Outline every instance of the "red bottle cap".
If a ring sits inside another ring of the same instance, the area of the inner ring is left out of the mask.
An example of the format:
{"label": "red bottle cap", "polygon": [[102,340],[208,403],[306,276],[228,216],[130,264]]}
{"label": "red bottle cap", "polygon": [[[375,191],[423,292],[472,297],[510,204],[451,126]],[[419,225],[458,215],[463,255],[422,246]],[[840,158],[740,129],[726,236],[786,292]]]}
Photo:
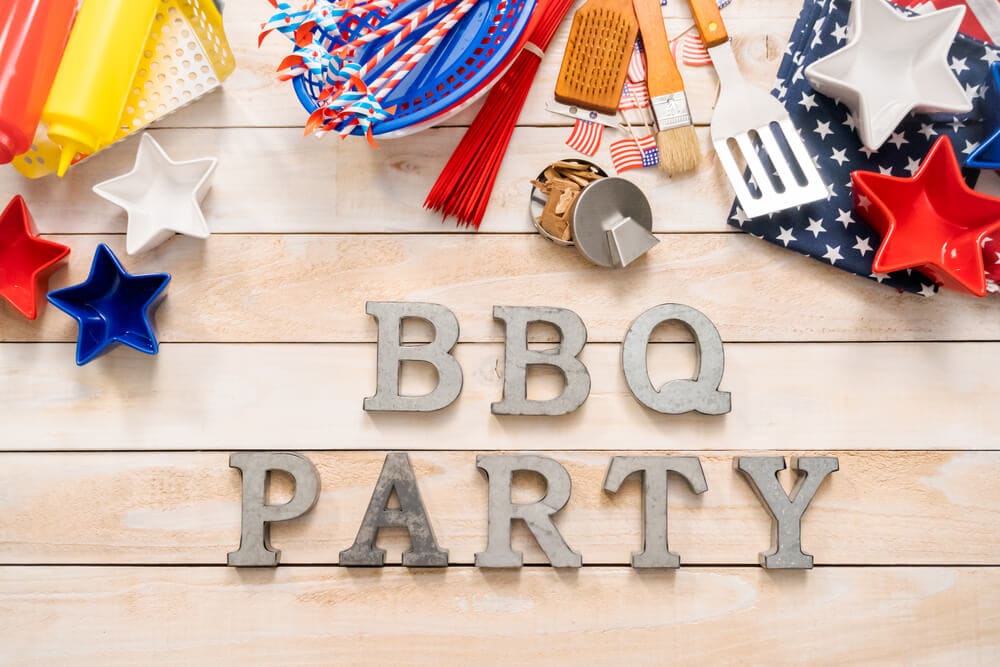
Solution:
{"label": "red bottle cap", "polygon": [[14,141],[7,133],[0,131],[0,164],[8,164],[16,157]]}

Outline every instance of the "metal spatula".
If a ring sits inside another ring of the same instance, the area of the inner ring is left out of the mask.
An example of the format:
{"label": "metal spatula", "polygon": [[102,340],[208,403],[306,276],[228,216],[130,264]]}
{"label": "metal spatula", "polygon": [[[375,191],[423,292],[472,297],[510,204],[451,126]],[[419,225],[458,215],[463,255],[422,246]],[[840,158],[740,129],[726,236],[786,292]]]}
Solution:
{"label": "metal spatula", "polygon": [[[690,0],[695,22],[705,43],[720,81],[720,92],[711,123],[711,132],[714,148],[746,216],[753,218],[815,201],[827,196],[828,191],[784,107],[767,92],[751,85],[744,79],[737,65],[728,35],[715,0]],[[746,180],[739,162],[744,162],[749,169],[751,181]]]}

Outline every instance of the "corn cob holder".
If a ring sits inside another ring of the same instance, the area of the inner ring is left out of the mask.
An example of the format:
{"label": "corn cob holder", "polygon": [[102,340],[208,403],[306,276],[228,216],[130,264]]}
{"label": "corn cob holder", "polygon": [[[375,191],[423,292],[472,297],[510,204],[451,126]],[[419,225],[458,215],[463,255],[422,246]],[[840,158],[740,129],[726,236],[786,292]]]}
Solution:
{"label": "corn cob holder", "polygon": [[[162,0],[149,33],[117,131],[109,146],[139,131],[220,87],[222,83],[235,69],[235,60],[225,35],[220,12],[213,0]],[[47,137],[44,127],[40,127],[30,150],[13,161],[13,166],[27,178],[39,178],[56,172],[60,153],[59,147]]]}

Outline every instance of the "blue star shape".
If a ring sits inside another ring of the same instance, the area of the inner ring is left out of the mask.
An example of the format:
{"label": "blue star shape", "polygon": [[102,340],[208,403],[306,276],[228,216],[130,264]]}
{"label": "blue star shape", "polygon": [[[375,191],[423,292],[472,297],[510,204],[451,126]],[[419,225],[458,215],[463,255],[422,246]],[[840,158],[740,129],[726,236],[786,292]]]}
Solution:
{"label": "blue star shape", "polygon": [[1000,169],[1000,62],[995,62],[991,66],[984,107],[984,120],[990,134],[968,157],[965,165],[978,169]]}
{"label": "blue star shape", "polygon": [[165,273],[134,275],[128,273],[108,246],[102,243],[97,247],[88,278],[82,283],[48,293],[48,301],[78,321],[79,329],[76,356],[76,363],[82,366],[120,343],[147,354],[156,354],[159,347],[151,320],[152,311],[162,298],[171,276]]}

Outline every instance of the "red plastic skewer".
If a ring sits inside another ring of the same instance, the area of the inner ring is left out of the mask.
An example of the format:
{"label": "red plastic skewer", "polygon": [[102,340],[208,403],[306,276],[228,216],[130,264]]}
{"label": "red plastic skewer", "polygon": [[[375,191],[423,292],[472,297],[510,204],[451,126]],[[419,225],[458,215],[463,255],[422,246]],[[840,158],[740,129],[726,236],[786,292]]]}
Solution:
{"label": "red plastic skewer", "polygon": [[453,217],[462,225],[480,226],[494,186],[497,174],[544,52],[574,0],[543,0],[536,9],[538,18],[531,30],[527,44],[509,69],[491,90],[484,104],[433,186],[425,202],[425,207],[442,213],[445,219]]}

